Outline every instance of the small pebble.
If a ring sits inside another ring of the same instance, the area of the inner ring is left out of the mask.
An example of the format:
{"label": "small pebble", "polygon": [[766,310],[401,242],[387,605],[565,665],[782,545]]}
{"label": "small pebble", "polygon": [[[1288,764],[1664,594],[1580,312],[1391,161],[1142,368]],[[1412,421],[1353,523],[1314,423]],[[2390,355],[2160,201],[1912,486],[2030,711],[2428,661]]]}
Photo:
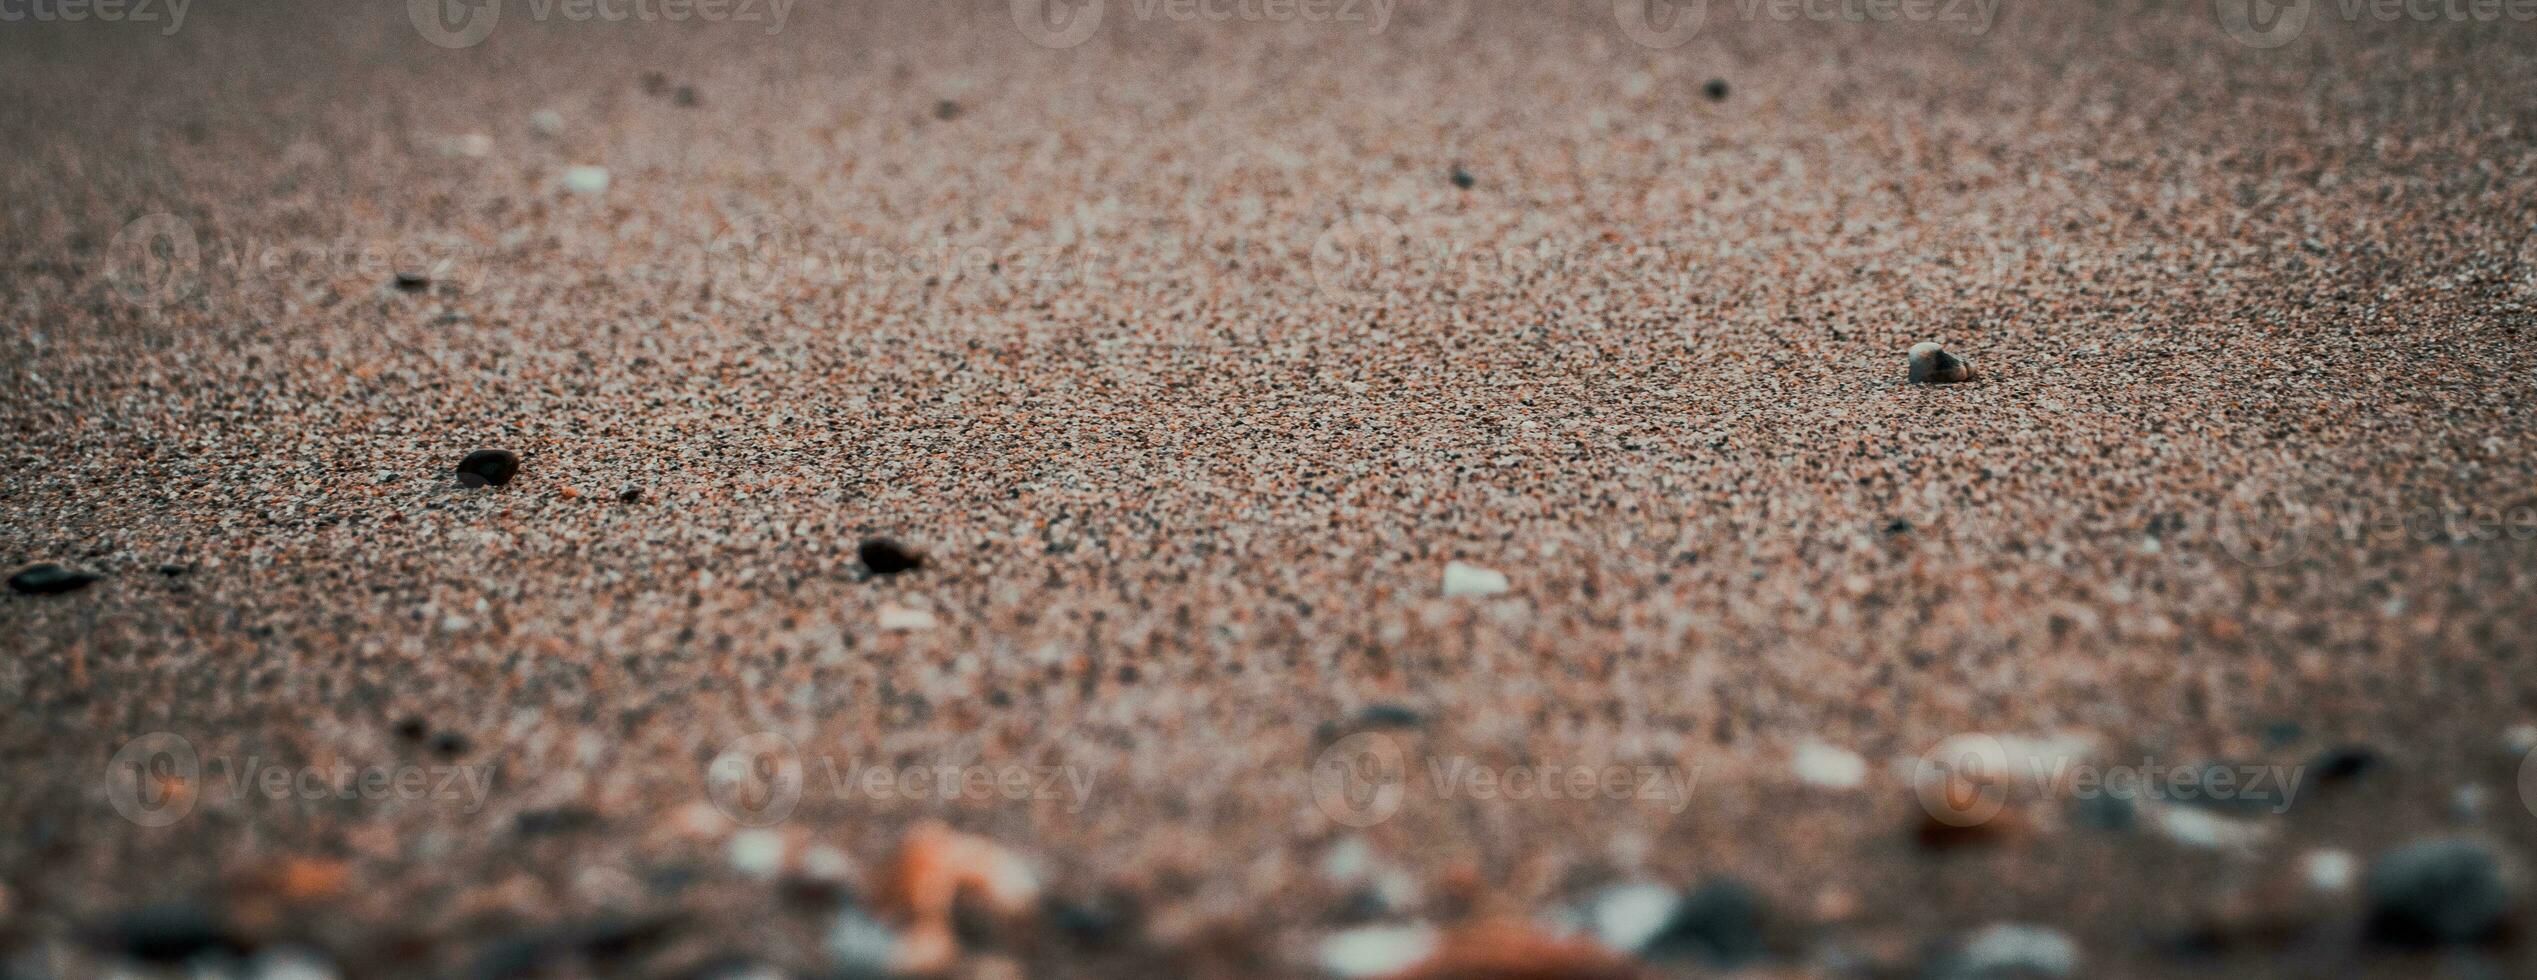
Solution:
{"label": "small pebble", "polygon": [[1503,573],[1454,560],[1447,565],[1443,573],[1442,590],[1444,597],[1490,596],[1507,592],[1511,583]]}
{"label": "small pebble", "polygon": [[658,97],[669,89],[669,83],[665,74],[657,71],[647,71],[640,76],[640,87],[644,94]]}
{"label": "small pebble", "polygon": [[393,278],[393,285],[398,291],[408,293],[418,293],[427,289],[431,284],[429,277],[418,273],[397,273]]}
{"label": "small pebble", "polygon": [[566,127],[566,121],[561,113],[553,109],[541,109],[531,114],[529,122],[532,131],[538,136],[551,139],[560,136]]}
{"label": "small pebble", "polygon": [[2452,819],[2463,824],[2479,824],[2486,814],[2491,798],[2491,792],[2483,785],[2470,783],[2458,787],[2451,795],[2449,812]]}
{"label": "small pebble", "polygon": [[1942,384],[1971,381],[1976,375],[1969,363],[1944,349],[1941,344],[1925,342],[1913,346],[1909,352],[1909,380],[1914,383]]}
{"label": "small pebble", "polygon": [[1702,91],[1704,97],[1713,102],[1724,101],[1730,93],[1729,83],[1722,79],[1713,78],[1704,84]]}
{"label": "small pebble", "polygon": [[9,577],[8,586],[14,592],[32,595],[47,595],[62,594],[80,590],[102,579],[102,575],[84,571],[76,571],[51,563],[36,563],[24,567]]}
{"label": "small pebble", "polygon": [[1760,895],[1748,885],[1729,879],[1719,879],[1706,882],[1683,897],[1667,925],[1645,943],[1642,952],[1653,959],[1693,954],[1720,968],[1733,969],[1759,958],[1763,950],[1762,927],[1766,907]]}
{"label": "small pebble", "polygon": [[2370,868],[2365,884],[2369,933],[2376,940],[2397,945],[2418,947],[2470,943],[2488,939],[2500,932],[2516,901],[2513,885],[2496,856],[2479,843],[2451,838],[2415,841],[2382,855]]}
{"label": "small pebble", "polygon": [[644,494],[643,488],[637,485],[629,484],[618,490],[617,499],[622,503],[632,504],[640,501]]}
{"label": "small pebble", "polygon": [[455,158],[479,159],[490,155],[494,148],[494,142],[490,136],[482,133],[469,133],[440,140],[437,145],[438,152],[444,157]]}
{"label": "small pebble", "polygon": [[567,169],[563,178],[565,188],[574,193],[585,195],[597,195],[605,193],[611,185],[611,173],[604,167],[593,165],[576,165]]}
{"label": "small pebble", "polygon": [[2169,840],[2188,847],[2210,850],[2251,847],[2268,837],[2267,829],[2260,825],[2220,816],[2207,810],[2189,807],[2168,806],[2158,809],[2157,826]]}
{"label": "small pebble", "polygon": [[938,626],[938,619],[930,611],[893,604],[881,606],[876,615],[876,625],[884,631],[899,632],[914,632],[931,630]]}
{"label": "small pebble", "polygon": [[1424,717],[1414,709],[1393,702],[1380,702],[1366,707],[1356,715],[1355,721],[1357,729],[1402,729],[1415,728],[1425,723]]}
{"label": "small pebble", "polygon": [[2310,889],[2325,893],[2340,893],[2350,890],[2358,875],[2358,861],[2351,853],[2338,849],[2322,848],[2305,853],[2301,860],[2301,876]]}
{"label": "small pebble", "polygon": [[519,467],[519,460],[516,454],[506,450],[482,449],[470,453],[457,465],[457,480],[463,487],[473,488],[506,486],[515,476]]}
{"label": "small pebble", "polygon": [[1791,767],[1799,779],[1809,785],[1829,789],[1854,789],[1864,784],[1868,770],[1868,763],[1855,752],[1820,742],[1807,742],[1797,747],[1792,756]]}
{"label": "small pebble", "polygon": [[2378,753],[2366,746],[2348,745],[2331,748],[2321,753],[2308,764],[2309,775],[2325,784],[2348,782],[2366,776],[2380,768],[2382,760]]}
{"label": "small pebble", "polygon": [[1449,180],[1456,188],[1468,190],[1476,186],[1476,177],[1458,164],[1450,170]]}
{"label": "small pebble", "polygon": [[1588,907],[1588,922],[1594,934],[1606,947],[1622,953],[1638,954],[1663,932],[1672,921],[1682,903],[1682,896],[1674,889],[1651,883],[1635,883],[1610,887],[1595,896]]}
{"label": "small pebble", "polygon": [[464,735],[454,732],[444,731],[431,738],[430,748],[434,753],[446,759],[454,759],[465,755],[471,748],[470,740]]}
{"label": "small pebble", "polygon": [[1936,974],[1950,978],[2067,977],[2077,973],[2081,958],[2078,944],[2063,932],[2046,926],[2015,923],[1994,923],[1968,936],[1952,962]]}
{"label": "small pebble", "polygon": [[933,114],[936,119],[943,121],[951,121],[962,114],[963,108],[958,102],[946,99],[937,102],[933,110]]}
{"label": "small pebble", "polygon": [[889,538],[870,538],[860,543],[857,548],[857,556],[865,568],[874,575],[889,576],[921,569],[925,561],[923,555]]}
{"label": "small pebble", "polygon": [[746,876],[756,878],[771,878],[782,869],[787,847],[784,837],[773,829],[746,829],[734,835],[729,844],[729,862],[734,870]]}
{"label": "small pebble", "polygon": [[236,956],[246,951],[246,943],[230,931],[216,914],[200,905],[179,902],[148,906],[120,915],[108,931],[121,952],[140,961],[163,964],[178,964],[213,954]]}
{"label": "small pebble", "polygon": [[1316,959],[1324,971],[1342,978],[1389,976],[1402,973],[1432,957],[1439,950],[1440,938],[1434,926],[1422,924],[1366,926],[1335,933],[1321,942]]}
{"label": "small pebble", "polygon": [[2537,751],[2537,724],[2519,724],[2511,727],[2505,733],[2503,743],[2505,749],[2512,757],[2524,757]]}
{"label": "small pebble", "polygon": [[674,103],[681,107],[694,107],[699,103],[699,97],[697,91],[692,85],[682,85],[677,87],[673,99]]}

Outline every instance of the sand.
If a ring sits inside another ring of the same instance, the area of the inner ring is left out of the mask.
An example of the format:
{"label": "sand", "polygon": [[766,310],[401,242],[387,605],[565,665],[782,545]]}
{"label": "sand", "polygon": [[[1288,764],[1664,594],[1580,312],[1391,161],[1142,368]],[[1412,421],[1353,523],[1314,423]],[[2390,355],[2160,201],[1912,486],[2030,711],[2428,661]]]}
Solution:
{"label": "sand", "polygon": [[[1039,44],[1002,4],[808,5],[738,23],[596,22],[516,4],[473,46],[432,44],[396,3],[198,7],[183,22],[0,23],[1,558],[104,573],[76,593],[0,596],[0,956],[24,975],[95,976],[156,928],[178,949],[315,964],[351,976],[827,974],[936,940],[956,976],[1302,976],[1353,925],[1545,936],[1610,885],[1740,881],[1761,899],[1760,975],[1917,975],[2052,929],[2092,976],[2416,974],[2439,962],[2530,970],[2527,942],[2407,954],[2368,941],[2356,887],[2311,884],[2317,851],[2367,862],[2410,839],[2466,835],[2516,866],[2537,842],[2520,725],[2537,720],[2529,595],[2537,564],[2532,415],[2537,23],[2348,20],[2333,6],[2277,47],[2245,43],[2205,4],[2004,4],[1987,19],[1824,21],[1717,1],[1680,46],[1600,3],[1402,4],[1386,20],[1190,19],[1120,1],[1073,47]],[[2279,767],[2294,795],[2141,803],[2127,830],[2094,829],[2087,790],[2021,773],[2004,816],[1961,835],[1932,830],[1913,762],[1968,733],[2052,745],[2056,774]],[[904,852],[950,826],[1029,869],[1014,910],[962,897],[956,929],[914,894]],[[1908,385],[1904,351],[1931,340],[1979,366],[1971,384]],[[479,448],[519,454],[507,486],[462,489],[456,465]],[[922,569],[869,576],[855,549],[877,535],[923,551]],[[2332,746],[2367,746],[2366,772],[2334,780],[2311,763]]]}

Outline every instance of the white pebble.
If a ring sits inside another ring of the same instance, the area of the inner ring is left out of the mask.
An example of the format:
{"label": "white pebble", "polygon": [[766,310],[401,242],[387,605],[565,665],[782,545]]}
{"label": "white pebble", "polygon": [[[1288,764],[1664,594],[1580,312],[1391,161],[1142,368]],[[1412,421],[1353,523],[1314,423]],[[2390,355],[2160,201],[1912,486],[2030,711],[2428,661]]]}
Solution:
{"label": "white pebble", "polygon": [[530,127],[540,137],[553,138],[561,135],[566,125],[565,120],[561,113],[552,109],[540,109],[530,116]]}
{"label": "white pebble", "polygon": [[1445,597],[1486,596],[1504,593],[1510,588],[1510,582],[1503,573],[1457,561],[1449,562],[1444,571],[1442,589]]}
{"label": "white pebble", "polygon": [[1383,976],[1401,973],[1430,957],[1438,948],[1439,940],[1435,927],[1422,924],[1391,926],[1370,926],[1347,930],[1331,935],[1320,944],[1317,960],[1323,969],[1337,976],[1349,978]]}
{"label": "white pebble", "polygon": [[2159,810],[2158,826],[2170,840],[2194,848],[2210,850],[2250,847],[2266,838],[2266,828],[2258,825],[2220,817],[2203,810],[2187,807],[2168,806]]}
{"label": "white pebble", "polygon": [[605,193],[611,184],[611,176],[607,168],[591,165],[575,165],[566,170],[563,181],[565,188],[577,194],[594,195]]}
{"label": "white pebble", "polygon": [[1995,923],[1975,933],[1964,944],[1958,976],[2021,975],[2070,976],[2078,971],[2081,952],[2075,941],[2060,931],[2044,926],[2013,923]]}
{"label": "white pebble", "polygon": [[1867,762],[1855,752],[1820,742],[1808,742],[1796,747],[1790,765],[1799,779],[1810,785],[1833,789],[1853,789],[1863,785],[1867,774]]}
{"label": "white pebble", "polygon": [[2358,871],[2357,859],[2347,851],[2329,848],[2313,850],[2304,855],[2301,861],[2302,876],[2310,888],[2320,892],[2337,893],[2348,891],[2356,880]]}
{"label": "white pebble", "polygon": [[876,615],[877,626],[884,631],[905,632],[924,631],[936,628],[939,622],[932,613],[926,610],[891,604],[881,606]]}
{"label": "white pebble", "polygon": [[1652,883],[1636,883],[1606,889],[1596,896],[1589,911],[1591,929],[1596,937],[1607,948],[1624,953],[1636,953],[1670,923],[1681,901],[1676,890]]}
{"label": "white pebble", "polygon": [[733,869],[745,875],[760,878],[773,877],[781,868],[785,857],[786,845],[782,835],[770,829],[749,829],[736,834],[731,838],[729,859]]}
{"label": "white pebble", "polygon": [[438,152],[444,157],[473,159],[488,156],[495,146],[491,137],[482,133],[469,133],[462,135],[443,138],[437,144]]}

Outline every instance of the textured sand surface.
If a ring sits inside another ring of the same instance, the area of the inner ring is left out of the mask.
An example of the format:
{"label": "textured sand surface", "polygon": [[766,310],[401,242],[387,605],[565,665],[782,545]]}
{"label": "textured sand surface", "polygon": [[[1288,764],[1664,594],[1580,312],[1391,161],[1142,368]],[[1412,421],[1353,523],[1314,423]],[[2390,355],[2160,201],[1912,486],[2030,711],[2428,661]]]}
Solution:
{"label": "textured sand surface", "polygon": [[[2278,48],[2241,43],[2206,4],[2005,4],[1988,24],[1788,20],[1719,0],[1687,44],[1650,47],[1606,3],[1399,5],[1386,23],[1178,19],[1119,0],[1080,45],[1036,44],[1002,4],[799,5],[779,24],[582,23],[515,3],[481,44],[429,44],[398,3],[195,7],[174,33],[126,22],[0,24],[0,557],[105,573],[79,592],[0,598],[0,956],[25,975],[94,976],[153,927],[368,975],[837,973],[868,946],[915,963],[938,820],[1032,866],[1018,914],[966,885],[948,969],[959,975],[1313,975],[1324,938],[1365,923],[1513,931],[1624,882],[1743,881],[1764,903],[1759,974],[1920,975],[1999,921],[2059,929],[2092,975],[2512,972],[2537,965],[2528,940],[2407,954],[2365,941],[2361,898],[2305,882],[2316,848],[2371,859],[2414,837],[2464,835],[2519,863],[2537,842],[2514,726],[2537,720],[2531,312],[2537,293],[2537,23],[2319,19]],[[2329,746],[2368,745],[2379,764],[2348,780],[2305,771],[2295,807],[2141,805],[2129,830],[2091,829],[2069,787],[2030,786],[1994,824],[1932,834],[1907,763],[1965,733],[2056,737],[2086,766],[2303,765]],[[1906,385],[1904,350],[1931,339],[1971,358],[1972,384]],[[881,534],[926,552],[922,570],[867,578],[854,549]],[[483,447],[520,455],[509,486],[462,490],[453,468]],[[1498,594],[1444,594],[1452,561],[1505,575]],[[1833,784],[1807,785],[1791,754],[1818,742]]]}

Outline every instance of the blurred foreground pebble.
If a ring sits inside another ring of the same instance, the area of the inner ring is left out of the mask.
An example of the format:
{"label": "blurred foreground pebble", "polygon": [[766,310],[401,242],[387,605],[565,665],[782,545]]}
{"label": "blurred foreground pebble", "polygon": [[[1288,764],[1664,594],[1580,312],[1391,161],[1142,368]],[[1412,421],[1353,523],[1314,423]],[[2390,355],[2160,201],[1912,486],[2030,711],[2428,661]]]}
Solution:
{"label": "blurred foreground pebble", "polygon": [[1973,379],[1975,374],[1969,363],[1944,349],[1942,345],[1932,342],[1925,342],[1913,346],[1909,352],[1909,380],[1914,383],[1936,384],[1965,382]]}
{"label": "blurred foreground pebble", "polygon": [[22,594],[39,595],[61,594],[79,590],[101,580],[103,576],[89,572],[72,570],[53,563],[36,563],[24,567],[9,577],[8,585],[11,590]]}

